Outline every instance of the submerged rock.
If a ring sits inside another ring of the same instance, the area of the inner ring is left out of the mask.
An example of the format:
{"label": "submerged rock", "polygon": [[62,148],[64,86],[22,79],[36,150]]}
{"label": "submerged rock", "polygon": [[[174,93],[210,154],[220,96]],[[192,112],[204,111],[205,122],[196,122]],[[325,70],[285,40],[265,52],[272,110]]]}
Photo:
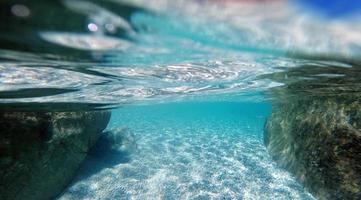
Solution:
{"label": "submerged rock", "polygon": [[102,135],[99,140],[98,143],[103,143],[98,146],[103,146],[107,145],[109,149],[114,151],[121,152],[129,153],[134,152],[137,148],[136,139],[134,134],[129,128],[125,127],[118,127],[120,128],[115,128],[107,131],[103,134]]}
{"label": "submerged rock", "polygon": [[[300,182],[316,197],[320,199],[361,199],[361,101],[359,97],[360,81],[360,71],[354,68],[344,68],[336,66],[323,66],[319,64],[314,66],[308,65],[271,75],[274,80],[285,83],[282,87],[275,89],[271,92],[273,104],[272,111],[266,123],[264,139],[269,152],[278,164],[292,172]],[[343,76],[335,76],[339,73]]]}
{"label": "submerged rock", "polygon": [[310,192],[321,199],[361,199],[361,105],[359,102],[347,103],[342,103],[330,100],[294,100],[293,103],[276,105],[273,108],[273,112],[267,121],[266,128],[265,143],[270,153],[280,165],[290,170],[297,177],[300,182],[310,190]]}
{"label": "submerged rock", "polygon": [[125,127],[121,128],[117,128],[105,131],[103,133],[89,153],[89,159],[93,159],[97,162],[101,162],[101,164],[109,164],[109,166],[113,166],[117,164],[130,161],[129,155],[137,150],[137,146],[135,137],[132,131]]}
{"label": "submerged rock", "polygon": [[110,118],[110,112],[106,111],[75,111],[73,112],[0,112],[0,199],[48,199],[60,193],[65,186],[70,182],[79,166],[87,155],[88,150],[91,148],[107,125]]}

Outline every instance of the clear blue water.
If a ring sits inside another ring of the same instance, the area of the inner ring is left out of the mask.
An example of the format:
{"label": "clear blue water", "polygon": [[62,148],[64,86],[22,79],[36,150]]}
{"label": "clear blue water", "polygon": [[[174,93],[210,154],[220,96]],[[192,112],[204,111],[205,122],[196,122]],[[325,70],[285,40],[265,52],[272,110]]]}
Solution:
{"label": "clear blue water", "polygon": [[[112,108],[112,117],[104,136],[117,138],[111,143],[102,143],[103,139],[96,145],[72,182],[58,198],[64,199],[314,199],[311,195],[300,186],[292,175],[277,166],[269,156],[263,142],[263,131],[265,120],[270,112],[272,98],[268,92],[290,82],[306,82],[310,80],[319,80],[319,84],[296,88],[302,92],[318,95],[332,87],[356,88],[348,92],[357,92],[361,82],[356,73],[361,51],[361,30],[360,17],[356,11],[353,17],[329,18],[317,9],[309,12],[294,1],[268,1],[261,4],[253,2],[219,1],[153,0],[85,1],[65,0],[63,1],[1,3],[0,17],[8,23],[0,23],[0,105],[2,110],[70,110],[82,108],[91,109]],[[305,66],[306,69],[287,74],[287,70]],[[271,76],[278,72],[286,72],[280,75]]]}
{"label": "clear blue water", "polygon": [[265,103],[200,102],[185,102],[181,103],[170,103],[151,105],[129,106],[115,110],[108,128],[126,127],[128,136],[130,131],[134,136],[134,146],[125,141],[126,148],[120,148],[118,155],[109,156],[107,161],[100,157],[91,156],[81,169],[75,180],[59,199],[313,199],[313,197],[300,186],[290,174],[276,166],[268,154],[263,143],[263,125],[270,111],[270,105]]}

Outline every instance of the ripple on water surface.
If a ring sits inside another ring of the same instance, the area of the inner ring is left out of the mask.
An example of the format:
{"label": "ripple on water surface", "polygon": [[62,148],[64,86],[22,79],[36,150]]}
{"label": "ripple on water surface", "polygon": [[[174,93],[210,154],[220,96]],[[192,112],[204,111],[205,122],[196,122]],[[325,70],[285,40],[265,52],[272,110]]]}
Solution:
{"label": "ripple on water surface", "polygon": [[314,199],[295,180],[290,174],[278,168],[268,155],[262,141],[262,133],[264,120],[269,111],[269,106],[265,104],[235,103],[175,103],[171,104],[140,106],[130,106],[113,111],[113,116],[108,128],[125,127],[134,134],[136,141],[136,148],[132,150],[126,159],[119,157],[114,158],[120,160],[106,164],[90,157],[79,173],[75,181],[64,193],[59,199],[201,199]]}

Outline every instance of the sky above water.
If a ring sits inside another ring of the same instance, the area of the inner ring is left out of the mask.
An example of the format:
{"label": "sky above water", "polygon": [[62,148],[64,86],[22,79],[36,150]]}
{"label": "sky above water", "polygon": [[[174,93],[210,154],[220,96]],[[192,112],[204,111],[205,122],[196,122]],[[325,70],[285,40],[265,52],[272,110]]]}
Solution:
{"label": "sky above water", "polygon": [[347,16],[361,13],[361,1],[359,0],[297,0],[297,2],[306,7],[329,17],[343,17]]}

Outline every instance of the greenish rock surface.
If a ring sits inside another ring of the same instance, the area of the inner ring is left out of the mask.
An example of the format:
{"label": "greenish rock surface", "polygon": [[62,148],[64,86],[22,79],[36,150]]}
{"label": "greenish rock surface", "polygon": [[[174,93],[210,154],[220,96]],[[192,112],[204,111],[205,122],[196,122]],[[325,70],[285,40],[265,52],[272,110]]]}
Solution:
{"label": "greenish rock surface", "polygon": [[313,65],[309,64],[270,75],[269,78],[285,84],[273,90],[270,93],[272,104],[272,112],[266,123],[264,140],[270,154],[278,164],[288,170],[318,199],[361,199],[361,119],[360,78],[361,73],[358,66],[339,65],[319,62]]}
{"label": "greenish rock surface", "polygon": [[48,199],[54,197],[61,192],[64,188],[72,179],[75,173],[86,156],[88,151],[97,140],[102,132],[106,127],[110,118],[110,111],[85,111],[63,112],[8,112],[0,112],[0,199],[4,200],[11,199]]}

